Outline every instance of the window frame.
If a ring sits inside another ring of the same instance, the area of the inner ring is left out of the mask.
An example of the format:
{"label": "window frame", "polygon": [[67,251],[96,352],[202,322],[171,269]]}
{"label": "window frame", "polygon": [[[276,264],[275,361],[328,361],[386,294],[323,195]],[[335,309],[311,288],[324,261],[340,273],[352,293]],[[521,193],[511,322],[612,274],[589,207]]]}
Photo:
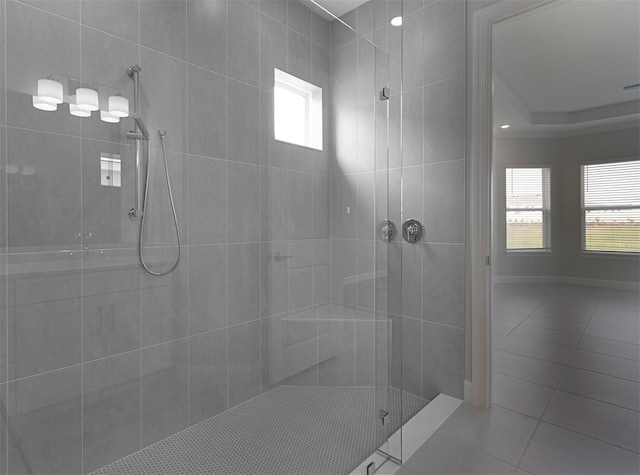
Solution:
{"label": "window frame", "polygon": [[[323,151],[323,101],[322,88],[309,82],[288,73],[277,68],[274,69],[273,104],[273,136],[276,141],[288,144],[307,148],[319,151]],[[279,88],[298,95],[304,99],[305,111],[304,110],[305,122],[303,143],[295,142],[290,141],[282,137],[277,136],[278,125],[276,120],[278,104],[276,102],[276,90]]]}
{"label": "window frame", "polygon": [[[518,255],[550,255],[552,252],[552,238],[551,229],[552,207],[551,191],[552,189],[553,165],[545,163],[543,164],[509,164],[505,165],[503,176],[505,188],[503,197],[505,201],[504,218],[505,225],[504,236],[504,249],[507,254],[511,256]],[[542,208],[509,208],[507,205],[507,195],[506,174],[509,169],[549,169],[548,191],[549,201],[549,207],[544,209],[544,202]],[[520,248],[508,249],[508,227],[507,216],[510,211],[541,211],[543,224],[543,245],[547,244],[546,246],[538,248]]]}
{"label": "window frame", "polygon": [[623,258],[634,257],[640,259],[640,251],[618,251],[596,250],[586,250],[586,210],[615,210],[636,209],[640,210],[640,206],[606,207],[584,207],[585,194],[584,167],[589,165],[612,164],[636,161],[640,161],[640,156],[626,156],[622,157],[592,160],[583,160],[578,162],[580,181],[580,222],[581,244],[580,253],[584,256],[596,257]]}

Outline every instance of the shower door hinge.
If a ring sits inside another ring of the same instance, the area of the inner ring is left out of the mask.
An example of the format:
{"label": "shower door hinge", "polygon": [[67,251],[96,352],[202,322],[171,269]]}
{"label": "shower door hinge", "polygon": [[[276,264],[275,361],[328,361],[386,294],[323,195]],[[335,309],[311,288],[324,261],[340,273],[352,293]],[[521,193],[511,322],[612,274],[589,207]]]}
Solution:
{"label": "shower door hinge", "polygon": [[383,87],[380,93],[380,99],[381,101],[385,101],[390,99],[390,88],[388,87]]}
{"label": "shower door hinge", "polygon": [[389,412],[381,409],[380,408],[378,416],[380,420],[382,425],[385,425],[385,418],[388,416]]}

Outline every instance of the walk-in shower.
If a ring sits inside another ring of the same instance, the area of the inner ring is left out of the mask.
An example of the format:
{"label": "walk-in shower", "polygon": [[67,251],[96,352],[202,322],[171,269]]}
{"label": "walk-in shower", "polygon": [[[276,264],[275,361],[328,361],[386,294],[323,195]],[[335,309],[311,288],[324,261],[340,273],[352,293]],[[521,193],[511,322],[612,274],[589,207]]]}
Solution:
{"label": "walk-in shower", "polygon": [[462,396],[464,340],[464,83],[464,1],[406,2],[399,0],[339,2],[284,0],[121,0],[117,2],[0,0],[0,311],[0,403],[0,473],[349,473],[377,451],[376,467],[400,463],[409,452],[399,436],[414,415],[437,404],[438,393]]}

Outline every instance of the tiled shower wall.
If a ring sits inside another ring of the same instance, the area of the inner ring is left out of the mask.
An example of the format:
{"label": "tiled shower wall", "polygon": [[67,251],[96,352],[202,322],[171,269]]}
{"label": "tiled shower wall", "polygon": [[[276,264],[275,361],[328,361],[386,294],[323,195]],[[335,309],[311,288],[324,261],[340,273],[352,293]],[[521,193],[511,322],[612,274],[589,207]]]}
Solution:
{"label": "tiled shower wall", "polygon": [[[374,0],[345,15],[344,20],[359,32],[349,32],[335,22],[332,26],[332,68],[334,103],[334,153],[331,158],[331,197],[332,301],[356,309],[367,310],[374,300],[379,308],[386,308],[384,288],[389,281],[388,308],[392,315],[394,339],[390,355],[395,364],[391,376],[394,385],[429,399],[440,393],[463,397],[464,363],[464,308],[465,136],[465,26],[466,4],[465,0],[404,0],[402,31],[381,20],[395,16],[391,9],[399,9],[397,3]],[[390,218],[400,230],[402,222],[413,217],[426,226],[421,243],[407,244],[399,235],[388,246],[374,241],[375,227],[384,218]],[[387,71],[392,95],[389,105],[389,134],[388,183],[385,158],[378,153],[386,141],[386,108],[374,99],[381,85],[377,80],[373,92],[372,63],[379,78]],[[401,40],[403,49],[402,82],[403,91],[402,108],[398,96],[400,88],[398,44]],[[399,117],[402,109],[402,158],[400,162]],[[368,40],[372,40],[381,51],[373,55]],[[357,276],[349,286],[342,284],[347,276]],[[378,282],[375,300],[370,298],[374,283]],[[393,284],[402,280],[402,290]],[[388,186],[388,210],[385,200]],[[402,360],[402,374],[397,363]],[[397,340],[401,328],[402,342]]]}
{"label": "tiled shower wall", "polygon": [[[324,153],[273,141],[272,82],[274,66],[321,86],[329,98],[330,24],[295,1],[277,0],[81,0],[0,0],[0,161],[0,264],[2,279],[0,310],[1,473],[27,473],[27,463],[36,472],[59,473],[88,472],[270,389],[267,340],[273,322],[290,312],[329,302],[329,100],[325,101]],[[150,145],[153,170],[147,219],[146,259],[159,271],[177,255],[156,129],[166,127],[169,166],[183,244],[181,265],[173,274],[158,278],[142,273],[137,256],[138,224],[126,216],[133,203],[133,148],[125,133],[133,127],[129,118],[116,125],[70,116],[65,104],[56,112],[35,111],[30,102],[38,80],[54,73],[113,87],[132,101],[133,87],[124,70],[134,62],[142,65],[141,111],[152,136]],[[122,156],[122,188],[100,186],[100,152]],[[275,261],[275,252],[296,257]]]}

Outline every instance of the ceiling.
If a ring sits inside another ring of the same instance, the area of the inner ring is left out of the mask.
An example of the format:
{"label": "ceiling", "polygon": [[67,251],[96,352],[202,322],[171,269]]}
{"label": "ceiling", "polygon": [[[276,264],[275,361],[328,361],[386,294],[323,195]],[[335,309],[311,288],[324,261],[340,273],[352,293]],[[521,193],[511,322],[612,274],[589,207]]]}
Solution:
{"label": "ceiling", "polygon": [[[339,17],[363,4],[369,0],[299,0],[304,4],[328,20],[333,20],[334,16]],[[327,13],[327,10],[332,13],[331,14]],[[318,7],[318,3],[322,8]]]}
{"label": "ceiling", "polygon": [[529,134],[564,135],[595,128],[627,126],[640,118],[640,90],[623,93],[622,86],[640,83],[640,2],[636,0],[562,0],[498,24],[493,28],[494,102],[494,117],[497,125],[507,123],[512,125],[507,132],[500,131],[499,135]]}

